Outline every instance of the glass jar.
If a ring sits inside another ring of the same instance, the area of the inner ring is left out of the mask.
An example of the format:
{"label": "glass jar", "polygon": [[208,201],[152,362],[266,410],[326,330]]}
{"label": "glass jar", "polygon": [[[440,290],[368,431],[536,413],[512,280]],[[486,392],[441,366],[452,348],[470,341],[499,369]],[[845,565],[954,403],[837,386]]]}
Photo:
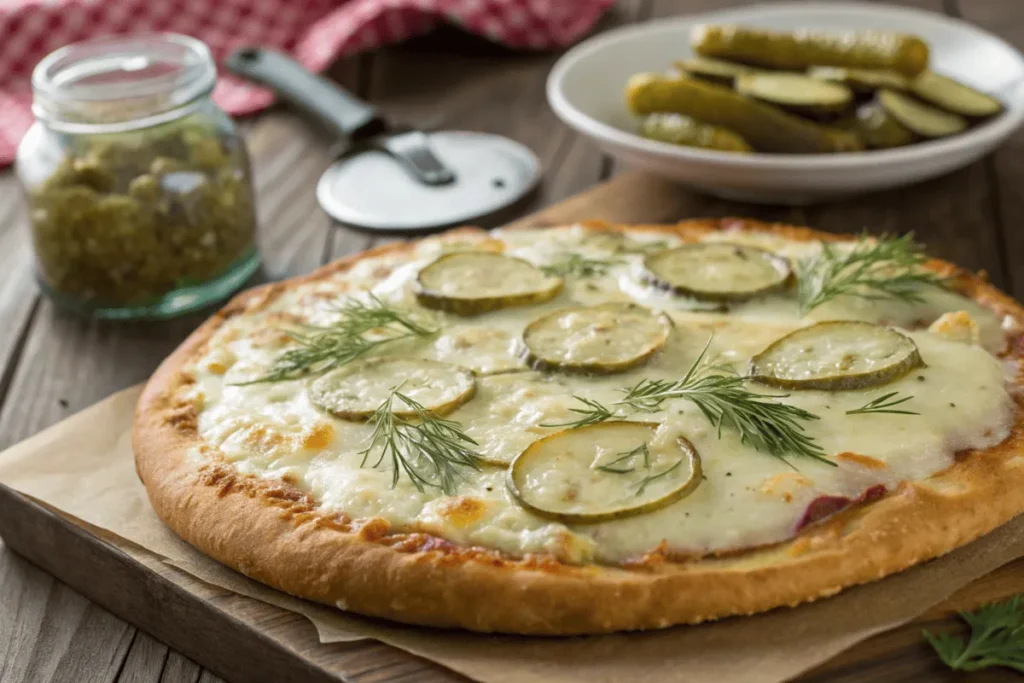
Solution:
{"label": "glass jar", "polygon": [[174,33],[103,38],[70,45],[53,52],[39,63],[32,75],[34,124],[18,147],[16,167],[26,192],[38,277],[43,290],[61,305],[99,318],[166,318],[224,299],[247,280],[260,264],[255,244],[255,214],[248,152],[231,119],[210,100],[217,69],[204,43]]}

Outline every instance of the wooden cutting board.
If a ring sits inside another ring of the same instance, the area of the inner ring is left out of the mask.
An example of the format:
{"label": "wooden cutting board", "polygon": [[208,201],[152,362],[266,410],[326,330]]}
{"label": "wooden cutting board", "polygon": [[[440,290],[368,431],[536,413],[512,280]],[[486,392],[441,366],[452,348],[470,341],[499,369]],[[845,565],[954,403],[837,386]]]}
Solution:
{"label": "wooden cutting board", "polygon": [[[370,641],[322,646],[305,618],[270,605],[209,586],[167,565],[153,554],[43,506],[0,485],[0,533],[9,547],[104,607],[233,683],[280,683],[297,680],[306,683],[372,682],[399,680],[449,683],[468,680],[435,664],[382,644]],[[799,679],[806,682],[917,681],[962,681],[967,679],[944,668],[921,637],[922,629],[948,630],[956,623],[951,614],[1024,591],[1024,558],[1007,565],[962,590],[908,625],[869,639]],[[680,218],[682,196],[672,185],[645,175],[628,174],[515,223],[520,225],[561,223],[590,218],[626,222],[666,222]],[[1020,680],[1016,675],[1000,669],[972,676],[970,681]]]}

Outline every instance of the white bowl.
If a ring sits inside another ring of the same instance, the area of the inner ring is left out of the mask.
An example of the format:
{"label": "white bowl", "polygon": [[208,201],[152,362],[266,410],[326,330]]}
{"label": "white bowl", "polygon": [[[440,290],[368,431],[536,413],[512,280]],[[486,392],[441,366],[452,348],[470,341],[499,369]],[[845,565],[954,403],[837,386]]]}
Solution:
{"label": "white bowl", "polygon": [[[870,3],[793,3],[754,6],[633,25],[601,34],[578,45],[557,62],[547,80],[547,97],[554,111],[566,124],[596,141],[603,150],[637,168],[645,169],[717,196],[761,203],[807,204],[878,189],[898,187],[931,178],[970,164],[996,147],[1019,126],[1024,118],[1024,57],[1001,39],[961,21],[925,11]],[[1008,105],[1005,113],[960,135],[897,149],[822,155],[735,154],[677,146],[645,139],[634,133],[636,123],[624,104],[624,86],[632,73],[667,70],[673,61],[693,55],[688,43],[692,26],[703,23],[740,23],[769,28],[879,29],[918,34],[931,44],[931,68],[1001,98]]]}

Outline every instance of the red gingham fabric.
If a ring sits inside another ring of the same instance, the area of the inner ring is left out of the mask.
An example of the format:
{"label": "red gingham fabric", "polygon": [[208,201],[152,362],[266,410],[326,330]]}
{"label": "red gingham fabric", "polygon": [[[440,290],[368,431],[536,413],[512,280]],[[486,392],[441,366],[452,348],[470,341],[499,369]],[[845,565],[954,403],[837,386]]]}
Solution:
{"label": "red gingham fabric", "polygon": [[[205,41],[218,61],[242,45],[260,45],[286,51],[311,70],[320,71],[338,58],[426,33],[444,21],[514,48],[543,49],[565,46],[582,36],[615,0],[10,0],[0,1],[0,167],[12,162],[17,144],[32,122],[29,76],[37,61],[61,46],[95,36],[154,31],[186,34]],[[271,93],[222,73],[213,96],[217,104],[233,115],[251,114],[271,104]]]}

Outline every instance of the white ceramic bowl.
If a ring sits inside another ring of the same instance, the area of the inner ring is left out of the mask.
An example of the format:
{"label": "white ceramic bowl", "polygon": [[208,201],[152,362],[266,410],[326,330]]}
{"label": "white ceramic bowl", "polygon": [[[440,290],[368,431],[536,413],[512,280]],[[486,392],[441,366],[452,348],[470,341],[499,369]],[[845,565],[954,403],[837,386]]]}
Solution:
{"label": "white ceramic bowl", "polygon": [[[613,30],[583,42],[560,58],[549,76],[546,90],[551,107],[564,122],[595,141],[602,149],[635,167],[649,170],[716,196],[760,203],[808,204],[863,192],[911,184],[961,168],[992,150],[1018,127],[1024,118],[1024,57],[1001,39],[961,21],[929,12],[872,3],[805,3],[770,4],[668,19]],[[999,97],[1008,105],[1005,113],[960,135],[897,149],[823,155],[735,154],[682,147],[645,139],[634,133],[636,123],[624,104],[624,86],[632,73],[667,70],[673,61],[692,55],[689,45],[690,28],[700,23],[740,23],[769,28],[880,29],[919,34],[931,44],[931,68]]]}

